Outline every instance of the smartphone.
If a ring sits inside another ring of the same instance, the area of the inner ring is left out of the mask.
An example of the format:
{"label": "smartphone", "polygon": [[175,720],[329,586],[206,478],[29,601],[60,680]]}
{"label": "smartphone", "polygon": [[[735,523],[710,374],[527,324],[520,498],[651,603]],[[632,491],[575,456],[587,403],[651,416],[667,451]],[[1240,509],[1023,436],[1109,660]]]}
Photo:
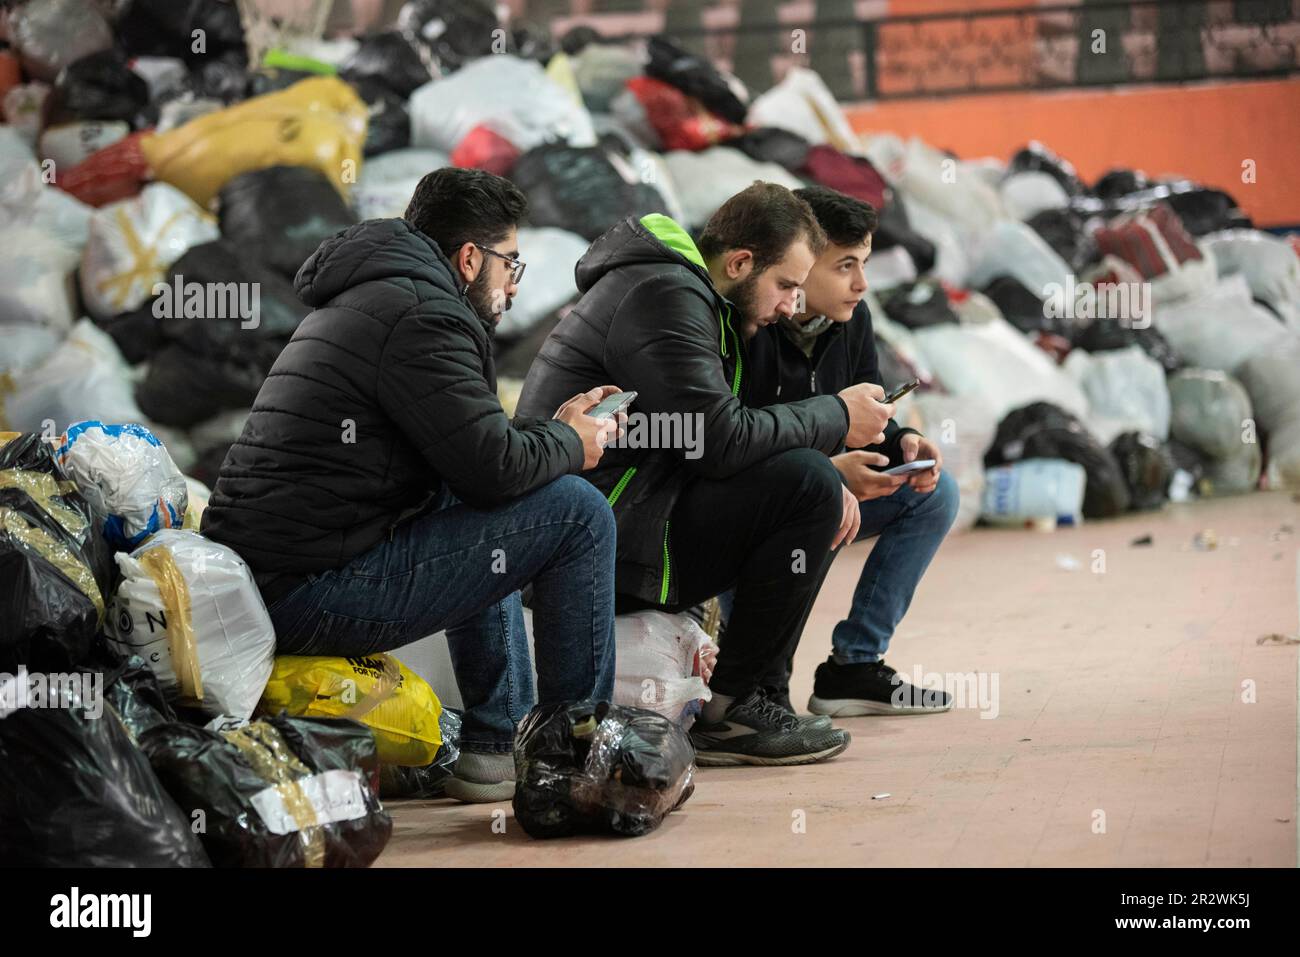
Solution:
{"label": "smartphone", "polygon": [[925,470],[932,468],[936,465],[936,460],[928,459],[920,459],[884,470],[883,474],[892,475],[902,475]]}
{"label": "smartphone", "polygon": [[602,400],[586,414],[597,419],[606,419],[614,417],[620,412],[624,411],[638,395],[637,391],[617,392]]}
{"label": "smartphone", "polygon": [[893,403],[909,393],[919,386],[920,380],[916,379],[900,387],[894,392],[886,396],[882,401],[885,404]]}

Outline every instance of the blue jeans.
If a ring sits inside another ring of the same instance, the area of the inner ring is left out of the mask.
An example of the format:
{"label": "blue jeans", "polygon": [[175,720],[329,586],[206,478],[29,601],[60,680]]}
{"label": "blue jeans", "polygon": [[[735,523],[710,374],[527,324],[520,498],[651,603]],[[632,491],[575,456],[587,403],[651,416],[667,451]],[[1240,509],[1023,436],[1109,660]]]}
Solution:
{"label": "blue jeans", "polygon": [[[543,703],[612,697],[614,674],[614,599],[615,523],[607,502],[596,488],[578,476],[565,476],[507,504],[487,509],[473,509],[446,492],[434,510],[398,525],[391,536],[342,567],[311,575],[269,606],[280,654],[359,657],[395,649],[446,628],[451,658],[466,710],[462,730],[463,749],[502,753],[512,750],[516,726],[539,699]],[[537,685],[534,692],[519,590],[532,582]]]}
{"label": "blue jeans", "polygon": [[[835,660],[841,664],[875,662],[883,658],[895,630],[909,608],[912,595],[956,517],[960,496],[955,480],[944,470],[933,493],[919,493],[904,484],[891,495],[859,503],[861,522],[856,542],[880,535],[861,572],[848,616],[833,629],[832,644]],[[795,646],[790,646],[782,660],[773,662],[763,681],[767,687],[787,688]],[[719,596],[724,617],[729,620],[734,594],[730,592]],[[829,571],[829,560],[822,573]]]}

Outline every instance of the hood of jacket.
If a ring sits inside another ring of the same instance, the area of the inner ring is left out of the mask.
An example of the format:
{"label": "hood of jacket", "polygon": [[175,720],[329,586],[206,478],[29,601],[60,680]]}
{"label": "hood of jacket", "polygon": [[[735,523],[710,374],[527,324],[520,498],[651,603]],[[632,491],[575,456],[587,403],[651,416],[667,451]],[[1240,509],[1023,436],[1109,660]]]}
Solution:
{"label": "hood of jacket", "polygon": [[669,217],[658,213],[639,218],[629,217],[612,227],[596,240],[578,262],[575,271],[576,284],[580,293],[585,293],[608,272],[618,267],[639,264],[672,264],[682,266],[691,271],[717,295],[703,258],[686,230]]}
{"label": "hood of jacket", "polygon": [[404,219],[368,220],[355,225],[325,240],[299,270],[294,281],[295,292],[304,303],[313,308],[320,308],[345,291],[368,282],[388,280],[407,282],[423,280],[457,298],[462,296],[453,276],[452,266],[435,241]]}

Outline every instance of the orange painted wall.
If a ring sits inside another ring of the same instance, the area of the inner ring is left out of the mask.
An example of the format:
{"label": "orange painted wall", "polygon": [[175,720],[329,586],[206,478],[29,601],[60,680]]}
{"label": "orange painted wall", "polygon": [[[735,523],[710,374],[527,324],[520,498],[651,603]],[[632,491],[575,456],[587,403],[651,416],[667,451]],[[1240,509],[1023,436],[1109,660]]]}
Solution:
{"label": "orange painted wall", "polygon": [[[862,104],[846,108],[850,121],[858,132],[893,132],[906,138],[913,135],[963,157],[993,156],[1005,159],[1030,140],[1037,139],[1073,163],[1087,183],[1114,166],[1142,169],[1152,176],[1175,173],[1229,192],[1260,226],[1300,225],[1300,78],[1174,87],[1133,87],[1119,90],[1000,94]],[[1242,183],[1243,160],[1255,160],[1256,183]]]}

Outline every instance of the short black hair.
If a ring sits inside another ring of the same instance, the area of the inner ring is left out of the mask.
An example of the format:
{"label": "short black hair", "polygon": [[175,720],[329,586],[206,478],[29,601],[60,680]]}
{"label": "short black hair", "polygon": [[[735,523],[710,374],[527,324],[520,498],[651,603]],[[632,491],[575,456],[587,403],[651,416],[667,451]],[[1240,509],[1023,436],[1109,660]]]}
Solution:
{"label": "short black hair", "polygon": [[826,237],[809,205],[788,188],[774,183],[757,181],[730,198],[710,217],[701,234],[697,247],[706,261],[730,250],[745,249],[752,252],[754,259],[754,272],[759,273],[780,261],[792,244],[800,239],[805,239],[815,255],[820,255],[826,244]]}
{"label": "short black hair", "polygon": [[878,213],[871,204],[824,186],[816,185],[794,190],[795,195],[807,202],[813,210],[818,222],[833,245],[850,247],[860,244],[868,234],[874,233],[879,224]]}
{"label": "short black hair", "polygon": [[418,184],[404,215],[408,222],[434,240],[450,260],[466,242],[491,246],[502,241],[512,227],[517,226],[527,211],[527,198],[510,180],[482,170],[451,167],[443,167],[425,175]]}

